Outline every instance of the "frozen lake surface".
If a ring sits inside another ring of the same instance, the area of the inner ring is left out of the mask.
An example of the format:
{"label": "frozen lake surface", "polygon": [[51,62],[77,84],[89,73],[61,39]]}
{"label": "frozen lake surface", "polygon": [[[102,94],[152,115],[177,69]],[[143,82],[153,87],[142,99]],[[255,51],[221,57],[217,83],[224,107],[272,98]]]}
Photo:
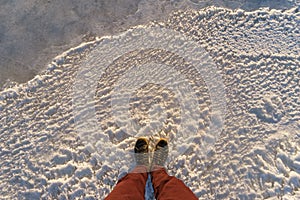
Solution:
{"label": "frozen lake surface", "polygon": [[296,5],[296,1],[289,0],[271,1],[254,1],[248,2],[244,0],[231,1],[209,0],[211,1],[197,0],[174,0],[170,1],[152,0],[100,0],[102,1],[88,0],[82,2],[78,0],[50,1],[43,1],[33,0],[23,1],[11,0],[13,1],[1,0],[0,5],[0,87],[8,80],[23,83],[31,79],[45,69],[48,63],[56,56],[70,48],[78,45],[82,42],[91,40],[97,36],[109,35],[121,32],[135,25],[144,24],[152,20],[159,20],[166,19],[172,11],[182,9],[200,9],[212,5],[224,7],[233,9],[240,8],[250,11],[263,7],[268,7],[278,9],[290,9]]}

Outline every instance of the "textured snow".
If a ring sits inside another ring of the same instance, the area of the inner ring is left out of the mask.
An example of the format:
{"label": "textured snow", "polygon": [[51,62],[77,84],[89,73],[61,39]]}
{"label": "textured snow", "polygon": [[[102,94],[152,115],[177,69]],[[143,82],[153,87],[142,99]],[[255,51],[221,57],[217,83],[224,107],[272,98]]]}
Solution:
{"label": "textured snow", "polygon": [[[124,77],[124,82],[118,82],[124,71],[129,70],[131,75],[130,67],[141,65],[153,60],[159,63],[167,63],[186,76],[192,89],[199,110],[198,129],[194,135],[190,135],[184,144],[175,133],[180,127],[181,120],[180,101],[173,91],[158,84],[148,84],[136,90],[129,103],[131,115],[142,127],[150,126],[149,131],[158,126],[157,116],[168,119],[163,128],[163,133],[152,133],[153,139],[158,136],[170,137],[172,148],[167,164],[168,171],[185,182],[200,199],[278,199],[300,199],[300,89],[299,85],[300,73],[300,39],[299,25],[300,21],[299,8],[295,7],[285,11],[265,8],[252,11],[234,10],[217,7],[207,7],[199,10],[177,11],[162,22],[149,25],[136,27],[131,30],[146,30],[150,27],[161,27],[176,31],[191,38],[207,51],[214,62],[225,86],[226,97],[219,96],[220,100],[225,100],[227,109],[223,128],[215,143],[212,142],[211,151],[204,156],[200,145],[205,141],[213,141],[208,129],[211,121],[222,123],[213,118],[211,91],[204,78],[195,72],[190,65],[170,52],[157,49],[138,50],[126,49],[126,54],[117,58],[105,71],[106,75],[97,80],[93,103],[98,122],[103,132],[86,133],[91,139],[89,144],[78,134],[78,117],[87,117],[91,111],[86,106],[78,116],[74,115],[74,85],[82,83],[82,87],[91,87],[83,82],[78,81],[78,73],[81,69],[83,60],[94,58],[95,50],[101,49],[111,38],[96,38],[69,50],[56,57],[45,71],[26,83],[7,85],[0,93],[0,199],[102,199],[113,189],[117,180],[133,167],[132,149],[136,135],[131,135],[117,126],[111,112],[111,98],[121,98],[114,94],[114,84],[133,86],[132,80],[139,80],[140,73],[148,73],[146,68],[140,67],[136,77]],[[166,72],[157,70],[153,73],[164,74],[163,79],[167,80],[170,71]],[[184,149],[181,154],[177,156],[174,145]],[[152,197],[151,189],[148,185],[146,197]],[[97,79],[90,70],[83,74]],[[173,83],[181,84],[179,79]],[[83,126],[81,130],[90,130]]]}

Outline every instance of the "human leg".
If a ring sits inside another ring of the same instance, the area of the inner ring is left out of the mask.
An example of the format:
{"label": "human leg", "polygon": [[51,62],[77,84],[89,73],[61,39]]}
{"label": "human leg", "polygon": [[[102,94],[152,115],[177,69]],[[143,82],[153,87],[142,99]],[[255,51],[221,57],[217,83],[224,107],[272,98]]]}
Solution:
{"label": "human leg", "polygon": [[151,173],[153,188],[154,188],[155,196],[157,200],[171,199],[174,200],[179,199],[177,200],[187,199],[191,200],[196,199],[198,199],[188,187],[180,180],[175,177],[171,176],[168,175],[164,167],[163,167],[167,158],[168,152],[168,144],[166,139],[160,139],[156,145],[152,163]]}
{"label": "human leg", "polygon": [[186,199],[191,200],[198,199],[188,187],[180,180],[173,176],[169,176],[164,168],[157,168],[151,172],[152,182],[155,194],[156,199],[159,200],[170,199],[175,200],[179,200]]}
{"label": "human leg", "polygon": [[129,173],[119,180],[117,184],[113,190],[105,199],[106,200],[140,200],[144,199],[145,193],[145,187],[148,176],[146,170],[147,168],[144,166],[138,166],[130,173]]}
{"label": "human leg", "polygon": [[118,199],[124,200],[128,199],[133,200],[140,200],[144,199],[145,193],[145,187],[148,176],[149,157],[148,156],[148,140],[144,138],[139,138],[136,143],[134,148],[136,163],[137,165],[134,170],[129,173],[119,180],[117,184],[113,190],[105,199],[106,200],[120,200]]}

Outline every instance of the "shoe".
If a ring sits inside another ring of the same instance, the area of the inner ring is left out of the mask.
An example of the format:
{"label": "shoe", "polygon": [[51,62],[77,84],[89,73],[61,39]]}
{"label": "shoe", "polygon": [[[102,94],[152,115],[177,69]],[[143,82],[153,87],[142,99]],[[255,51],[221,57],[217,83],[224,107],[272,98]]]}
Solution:
{"label": "shoe", "polygon": [[136,164],[139,165],[149,166],[149,157],[148,152],[149,142],[147,138],[138,138],[135,145],[134,149]]}
{"label": "shoe", "polygon": [[163,167],[165,165],[168,155],[168,143],[166,139],[162,138],[157,142],[157,143],[155,147],[154,156],[153,154],[152,167],[158,167],[156,166]]}

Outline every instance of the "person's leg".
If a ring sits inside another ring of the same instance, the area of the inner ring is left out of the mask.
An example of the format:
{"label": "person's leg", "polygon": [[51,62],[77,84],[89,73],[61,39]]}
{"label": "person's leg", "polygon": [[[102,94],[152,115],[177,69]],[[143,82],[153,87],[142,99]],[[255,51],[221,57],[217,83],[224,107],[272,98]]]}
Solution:
{"label": "person's leg", "polygon": [[166,200],[164,199],[180,200],[184,199],[191,200],[198,199],[190,189],[180,180],[175,177],[171,176],[169,176],[164,168],[160,167],[158,167],[151,172],[153,188],[154,188],[155,196],[157,200]]}
{"label": "person's leg", "polygon": [[136,164],[137,165],[133,171],[129,173],[119,180],[117,184],[113,190],[105,199],[106,200],[140,200],[144,199],[146,182],[148,177],[148,172],[149,162],[148,149],[149,143],[147,139],[145,138],[139,138],[136,143],[134,149]]}
{"label": "person's leg", "polygon": [[145,193],[145,187],[148,176],[147,173],[147,167],[143,166],[137,166],[132,172],[124,176],[124,177],[119,180],[117,184],[113,190],[105,199],[106,200],[140,200],[144,199]]}
{"label": "person's leg", "polygon": [[151,172],[153,188],[154,188],[155,196],[157,200],[163,200],[167,199],[178,200],[186,199],[191,200],[198,199],[188,187],[180,180],[172,176],[169,176],[166,171],[164,167],[163,167],[167,159],[168,153],[168,143],[166,139],[160,139],[156,145],[152,162]]}

